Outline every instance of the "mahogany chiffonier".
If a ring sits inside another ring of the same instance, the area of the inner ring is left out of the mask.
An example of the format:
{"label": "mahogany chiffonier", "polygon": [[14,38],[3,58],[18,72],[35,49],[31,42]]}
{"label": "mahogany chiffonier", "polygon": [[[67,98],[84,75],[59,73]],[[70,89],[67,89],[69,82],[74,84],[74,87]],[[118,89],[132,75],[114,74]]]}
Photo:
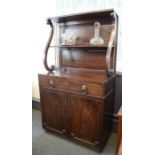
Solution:
{"label": "mahogany chiffonier", "polygon": [[[118,17],[113,9],[106,10],[95,12],[91,12],[48,18],[47,21],[51,28],[51,32],[44,53],[44,66],[48,73],[41,73],[38,75],[39,79],[40,97],[41,102],[42,124],[43,128],[50,132],[58,134],[62,136],[100,151],[102,150],[111,132],[114,101],[114,95],[116,64],[117,42],[118,21]],[[99,32],[100,32],[99,36],[104,40],[104,44],[95,45],[90,43],[90,39],[94,37],[94,23],[96,22],[100,23]],[[49,68],[48,53],[51,48],[56,54],[57,62],[55,66],[53,65]],[[74,41],[69,39],[74,37]],[[70,38],[65,42],[67,37]]]}

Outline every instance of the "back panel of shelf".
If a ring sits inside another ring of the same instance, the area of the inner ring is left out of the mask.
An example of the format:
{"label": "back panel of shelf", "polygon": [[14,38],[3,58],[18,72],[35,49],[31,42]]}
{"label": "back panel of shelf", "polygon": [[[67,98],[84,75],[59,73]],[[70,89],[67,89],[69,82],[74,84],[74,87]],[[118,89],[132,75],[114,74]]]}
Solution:
{"label": "back panel of shelf", "polygon": [[[99,48],[94,46],[94,47],[90,49],[91,45],[90,44],[90,39],[95,36],[94,35],[94,24],[96,21],[100,22],[100,35],[104,40],[104,46],[108,48],[108,44],[112,29],[114,25],[113,24],[113,19],[111,18],[106,18],[102,19],[96,18],[98,19],[71,21],[59,24],[60,29],[59,34],[60,32],[59,44],[62,44],[61,35],[64,33],[77,36],[77,41],[76,39],[75,45],[77,45],[76,48],[63,48],[59,49],[60,53],[60,61],[59,65],[62,67],[82,68],[89,69],[105,70],[106,66],[106,56],[107,48]],[[83,48],[79,47],[83,46]]]}
{"label": "back panel of shelf", "polygon": [[89,69],[93,69],[104,70],[105,68],[105,60],[106,52],[103,52],[103,50],[92,50],[86,49],[88,50],[76,49],[61,49],[60,54],[60,66],[63,67],[81,68]]}
{"label": "back panel of shelf", "polygon": [[64,23],[60,23],[59,25],[60,29],[60,33],[59,44],[63,43],[62,42],[61,35],[65,33],[71,35],[76,35],[77,37],[75,44],[83,45],[87,44],[88,45],[90,44],[90,40],[93,36],[94,38],[94,24],[96,21],[100,22],[100,37],[102,37],[104,39],[105,45],[108,45],[109,39],[111,32],[111,31],[113,27],[113,20],[109,19],[91,19],[93,20],[89,20],[81,21],[83,20],[77,21],[72,21]]}

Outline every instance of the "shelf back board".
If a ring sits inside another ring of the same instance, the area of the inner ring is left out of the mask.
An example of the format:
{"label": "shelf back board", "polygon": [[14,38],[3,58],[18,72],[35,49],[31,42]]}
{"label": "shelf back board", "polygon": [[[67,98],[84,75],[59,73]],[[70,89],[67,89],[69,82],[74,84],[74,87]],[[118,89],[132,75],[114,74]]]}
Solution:
{"label": "shelf back board", "polygon": [[60,66],[63,67],[81,68],[90,69],[104,70],[105,68],[105,64],[106,50],[105,52],[102,50],[98,50],[82,49],[61,49],[60,54]]}
{"label": "shelf back board", "polygon": [[[93,20],[85,23],[80,23],[75,25],[75,24],[70,25],[66,25],[66,23],[62,26],[60,26],[60,36],[64,33],[72,35],[76,35],[77,36],[76,43],[79,44],[89,44],[91,38],[94,37],[94,25],[95,21],[96,21],[100,22],[101,26],[100,24],[100,38],[101,36],[104,40],[104,44],[108,44],[112,28],[113,28],[113,25],[111,24],[107,24],[103,23],[103,20],[99,19],[95,19],[97,20]],[[60,42],[62,42],[61,40],[60,38]]]}

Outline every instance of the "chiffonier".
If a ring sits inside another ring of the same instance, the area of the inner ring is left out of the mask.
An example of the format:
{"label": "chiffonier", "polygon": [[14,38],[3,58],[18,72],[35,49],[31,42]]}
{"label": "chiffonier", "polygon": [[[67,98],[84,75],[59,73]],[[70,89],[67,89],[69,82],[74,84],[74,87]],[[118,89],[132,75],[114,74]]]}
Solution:
{"label": "chiffonier", "polygon": [[[50,34],[44,53],[44,66],[47,71],[38,75],[39,80],[40,96],[41,103],[42,123],[43,128],[50,132],[55,133],[69,139],[100,151],[102,150],[111,132],[112,127],[112,123],[114,100],[116,63],[117,43],[118,17],[113,9],[108,9],[106,10],[61,16],[48,18],[47,21],[51,28]],[[103,43],[90,44],[90,40],[94,37],[94,33],[98,34],[98,37],[102,38]],[[50,67],[48,57],[49,52],[55,53],[55,63]],[[94,28],[94,23],[97,23],[98,29]]]}

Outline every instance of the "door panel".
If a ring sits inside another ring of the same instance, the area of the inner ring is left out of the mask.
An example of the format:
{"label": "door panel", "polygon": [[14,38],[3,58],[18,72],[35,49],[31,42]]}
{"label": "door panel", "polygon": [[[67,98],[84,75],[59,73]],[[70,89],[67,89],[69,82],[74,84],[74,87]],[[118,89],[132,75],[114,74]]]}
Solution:
{"label": "door panel", "polygon": [[76,139],[82,142],[89,143],[87,144],[94,145],[99,144],[100,125],[103,122],[100,122],[100,103],[97,102],[100,102],[94,99],[87,98],[74,95],[73,95],[69,97],[70,106],[70,110],[71,128],[71,136]]}
{"label": "door panel", "polygon": [[41,99],[42,109],[43,121],[43,125],[45,125],[45,128],[61,133],[65,133],[67,129],[65,123],[66,125],[66,117],[67,119],[66,112],[66,103],[64,93],[56,91],[50,90],[51,89],[42,88],[41,91]]}

